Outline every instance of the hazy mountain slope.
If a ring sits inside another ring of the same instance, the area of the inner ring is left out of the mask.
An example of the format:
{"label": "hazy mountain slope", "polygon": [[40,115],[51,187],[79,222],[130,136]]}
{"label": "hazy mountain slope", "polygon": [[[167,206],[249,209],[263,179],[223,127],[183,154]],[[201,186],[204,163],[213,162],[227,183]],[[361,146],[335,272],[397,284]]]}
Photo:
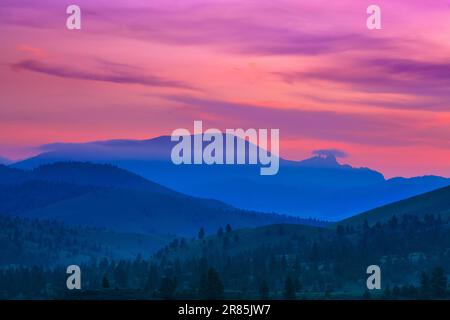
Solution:
{"label": "hazy mountain slope", "polygon": [[195,235],[202,226],[209,232],[214,232],[220,227],[229,223],[237,227],[256,226],[273,223],[320,223],[311,221],[270,214],[262,214],[236,209],[220,201],[196,198],[175,192],[134,174],[110,165],[69,162],[41,166],[31,171],[24,171],[3,167],[4,176],[18,176],[20,182],[0,187],[0,195],[0,213],[21,215],[27,217],[50,219],[55,219],[74,225],[102,227],[122,232],[137,232],[144,233],[173,234],[189,236]]}
{"label": "hazy mountain slope", "polygon": [[0,155],[0,165],[7,165],[13,162],[13,161],[4,157],[1,157]]}
{"label": "hazy mountain slope", "polygon": [[441,217],[445,219],[450,217],[450,187],[446,187],[423,194],[383,206],[357,215],[339,222],[336,224],[348,225],[346,224],[361,225],[366,219],[369,225],[373,225],[378,222],[384,222],[388,220],[393,216],[401,217],[404,214],[422,217],[427,214],[441,215]]}
{"label": "hazy mountain slope", "polygon": [[200,228],[204,227],[207,233],[214,232],[220,227],[229,223],[237,227],[245,227],[284,222],[291,223],[302,223],[302,220],[287,217],[249,212],[237,209],[215,202],[207,201],[189,197],[176,197],[169,195],[126,189],[107,189],[92,192],[73,198],[54,203],[42,208],[37,209],[21,214],[27,217],[54,219],[73,225],[83,225],[107,228],[113,230],[123,232],[154,233],[163,234],[167,233],[188,236],[194,236]]}
{"label": "hazy mountain slope", "polygon": [[73,184],[58,182],[31,180],[22,183],[8,186],[4,186],[0,185],[0,213],[16,215],[27,211],[46,206],[53,203],[74,197],[82,195],[97,189],[96,187],[85,186],[81,186]]}
{"label": "hazy mountain slope", "polygon": [[133,259],[138,255],[149,256],[172,238],[153,235],[117,233],[99,229],[71,227],[54,221],[42,220],[33,220],[0,215],[0,266],[13,264],[20,265],[41,265],[47,267],[59,264],[79,264],[89,262],[94,258],[99,259],[106,257],[110,259]]}
{"label": "hazy mountain slope", "polygon": [[39,166],[30,172],[28,179],[70,183],[80,185],[84,185],[104,187],[116,187],[150,191],[160,193],[176,194],[176,192],[133,173],[108,164],[97,164],[85,162],[57,162],[51,164]]}
{"label": "hazy mountain slope", "polygon": [[85,162],[79,162],[69,161],[67,162],[53,162],[50,164],[44,164],[31,170],[17,169],[19,168],[4,166],[0,165],[0,185],[17,185],[24,182],[35,181],[49,181],[59,183],[68,183],[83,186],[116,187],[144,190],[155,192],[176,194],[176,192],[133,173],[109,164],[100,164]]}
{"label": "hazy mountain slope", "polygon": [[29,173],[23,170],[19,169],[13,168],[3,165],[0,164],[0,186],[6,185],[10,185],[23,183],[23,182],[28,180],[29,174]]}

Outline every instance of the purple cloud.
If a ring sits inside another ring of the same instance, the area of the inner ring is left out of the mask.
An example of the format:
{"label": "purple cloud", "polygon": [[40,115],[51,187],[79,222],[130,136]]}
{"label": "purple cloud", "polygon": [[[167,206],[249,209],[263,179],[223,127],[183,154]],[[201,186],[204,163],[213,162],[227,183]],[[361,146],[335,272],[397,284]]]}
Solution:
{"label": "purple cloud", "polygon": [[370,93],[385,93],[404,94],[416,97],[415,101],[411,103],[394,101],[390,102],[378,100],[375,96],[373,101],[341,101],[339,102],[360,103],[381,107],[390,108],[431,110],[440,111],[449,111],[448,103],[450,96],[450,62],[432,62],[402,59],[386,59],[361,59],[345,65],[332,68],[319,68],[308,71],[279,72],[274,74],[279,76],[287,83],[319,81],[339,83],[349,86],[354,90]]}
{"label": "purple cloud", "polygon": [[128,29],[118,32],[128,36],[142,38],[151,41],[157,41],[174,45],[199,45],[212,46],[232,53],[248,55],[316,55],[334,53],[355,50],[385,50],[394,48],[400,42],[385,38],[377,38],[364,34],[360,34],[343,31],[339,33],[324,33],[320,31],[283,27],[281,22],[267,21],[266,13],[263,19],[250,19],[242,17],[238,14],[234,17],[225,16],[218,13],[209,13],[204,16],[194,15],[186,18],[186,13],[157,11],[147,12],[151,18],[146,17],[144,24],[138,16],[134,21],[127,21]]}
{"label": "purple cloud", "polygon": [[49,75],[64,78],[109,82],[120,84],[138,84],[153,87],[166,87],[188,89],[195,89],[187,84],[180,82],[167,80],[153,75],[146,75],[136,72],[126,71],[121,68],[114,68],[114,64],[109,63],[109,73],[104,74],[81,70],[64,66],[54,66],[42,63],[36,60],[26,60],[16,63],[11,66],[14,70],[25,70]]}
{"label": "purple cloud", "polygon": [[[305,2],[277,4],[272,1],[252,1],[243,3],[188,1],[175,4],[159,1],[149,4],[130,1],[125,5],[118,5],[105,1],[104,5],[97,2],[79,0],[78,4],[83,8],[83,21],[89,33],[114,35],[154,42],[159,42],[178,46],[187,45],[199,45],[212,46],[217,49],[239,54],[266,55],[315,55],[353,50],[387,49],[396,46],[397,42],[387,39],[373,37],[366,34],[346,31],[336,32],[324,32],[322,28],[316,26],[319,19],[335,19],[337,17],[331,13],[326,13],[322,8],[313,6]],[[58,1],[44,1],[37,7],[32,5],[34,1],[27,1],[22,3],[8,1],[3,6],[3,11],[0,15],[2,23],[29,26],[35,28],[54,28],[63,26],[65,16],[57,13],[65,11],[65,4]]]}
{"label": "purple cloud", "polygon": [[302,93],[294,94],[303,100],[301,101],[312,101],[332,105],[344,105],[361,106],[374,107],[388,109],[411,110],[425,110],[444,111],[448,110],[448,105],[447,100],[431,96],[416,96],[413,101],[402,101],[381,99],[374,95],[369,98],[364,99],[356,98],[335,98],[325,97],[308,93],[309,94]]}
{"label": "purple cloud", "polygon": [[368,61],[371,65],[379,66],[385,70],[394,74],[401,75],[402,74],[425,80],[440,81],[450,82],[450,61],[442,63],[434,62],[423,61],[403,59],[373,59]]}
{"label": "purple cloud", "polygon": [[[290,109],[272,108],[254,105],[197,98],[189,96],[165,96],[168,100],[177,102],[183,106],[178,109],[179,115],[186,119],[198,120],[208,116],[208,127],[218,126],[219,128],[225,124],[226,128],[244,127],[249,128],[279,128],[284,138],[296,138],[300,137],[333,141],[349,142],[367,145],[390,146],[431,145],[446,145],[450,147],[448,137],[450,133],[448,128],[435,133],[432,137],[417,131],[413,117],[405,116],[388,117],[384,114],[369,114],[345,112],[320,111],[297,109]],[[411,134],[411,132],[417,132],[417,134]]]}

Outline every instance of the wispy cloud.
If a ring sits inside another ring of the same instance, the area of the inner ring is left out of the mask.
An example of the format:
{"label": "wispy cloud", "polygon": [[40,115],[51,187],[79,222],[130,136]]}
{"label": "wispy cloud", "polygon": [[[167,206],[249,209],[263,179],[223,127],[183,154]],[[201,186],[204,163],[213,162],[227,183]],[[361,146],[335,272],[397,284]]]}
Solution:
{"label": "wispy cloud", "polygon": [[[131,1],[126,5],[107,4],[103,6],[96,2],[80,0],[80,5],[83,9],[83,17],[86,26],[91,34],[105,34],[130,38],[136,38],[146,41],[182,46],[201,45],[221,51],[246,55],[316,55],[355,50],[387,49],[395,46],[396,42],[390,39],[371,36],[363,33],[353,32],[344,26],[324,32],[323,23],[318,23],[319,19],[327,20],[337,18],[320,7],[303,2],[285,1],[281,3],[263,0],[253,1],[184,1],[176,4],[164,1],[156,1],[149,4]],[[55,9],[63,10],[64,6],[56,1],[46,1],[41,6],[41,10],[30,5],[11,3],[4,5],[3,23],[36,27],[54,28],[62,25],[63,20]],[[23,10],[28,6],[31,10]]]}
{"label": "wispy cloud", "polygon": [[[416,98],[410,102],[392,101],[383,101],[374,95],[372,102],[369,97],[364,104],[397,109],[449,111],[450,87],[450,61],[438,62],[432,62],[398,58],[370,59],[360,59],[338,66],[326,68],[314,68],[304,71],[276,72],[286,83],[293,84],[300,82],[312,82],[317,81],[344,85],[356,91],[371,93],[402,94]],[[350,100],[340,102],[359,103],[363,105],[364,101]]]}
{"label": "wispy cloud", "polygon": [[239,126],[263,128],[280,128],[284,138],[291,137],[298,137],[337,141],[366,145],[387,146],[438,145],[450,147],[448,139],[450,129],[441,129],[438,133],[435,128],[433,134],[424,135],[424,132],[431,128],[424,123],[426,129],[417,128],[414,118],[409,116],[387,116],[381,113],[369,113],[318,111],[292,108],[288,109],[274,108],[257,105],[206,99],[189,96],[166,96],[169,100],[177,102],[183,105],[184,112],[194,115],[208,116],[214,126],[214,119],[220,119],[220,124],[227,123],[232,127]]}
{"label": "wispy cloud", "polygon": [[155,76],[136,72],[126,71],[120,69],[114,68],[114,64],[109,64],[109,67],[106,72],[99,72],[97,73],[65,66],[59,66],[47,64],[36,60],[23,60],[12,65],[11,67],[15,70],[25,70],[45,74],[52,76],[63,78],[109,82],[120,84],[137,84],[152,87],[166,87],[186,89],[195,89],[191,86],[181,82],[168,80]]}

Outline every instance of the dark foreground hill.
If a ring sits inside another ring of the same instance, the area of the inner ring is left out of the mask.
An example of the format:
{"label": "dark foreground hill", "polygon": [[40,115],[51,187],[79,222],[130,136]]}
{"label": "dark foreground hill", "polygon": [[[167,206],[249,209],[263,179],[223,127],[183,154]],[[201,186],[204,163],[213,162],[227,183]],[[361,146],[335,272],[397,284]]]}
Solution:
{"label": "dark foreground hill", "polygon": [[379,222],[386,222],[394,216],[400,217],[404,215],[410,215],[422,218],[428,214],[440,215],[444,219],[450,218],[450,187],[446,187],[400,201],[377,208],[368,211],[338,222],[338,224],[347,225],[361,225],[365,220],[369,225],[373,225]]}
{"label": "dark foreground hill", "polygon": [[171,194],[178,194],[178,193],[156,183],[150,181],[140,176],[112,165],[104,164],[95,164],[87,162],[72,162],[57,162],[50,164],[40,166],[31,170],[22,170],[0,165],[0,186],[12,186],[31,181],[44,181],[56,183],[68,183],[83,186],[110,187],[117,187],[138,190],[143,190],[160,193]]}

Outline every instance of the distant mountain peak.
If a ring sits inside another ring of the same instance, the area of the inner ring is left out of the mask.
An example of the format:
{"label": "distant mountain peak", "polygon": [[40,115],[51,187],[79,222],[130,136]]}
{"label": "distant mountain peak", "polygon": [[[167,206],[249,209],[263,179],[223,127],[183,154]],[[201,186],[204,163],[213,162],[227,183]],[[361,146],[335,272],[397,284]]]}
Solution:
{"label": "distant mountain peak", "polygon": [[308,159],[310,162],[325,166],[340,166],[335,156],[333,155],[318,155]]}
{"label": "distant mountain peak", "polygon": [[296,163],[297,166],[305,167],[322,168],[351,168],[351,166],[339,163],[334,155],[328,154],[330,155],[316,155]]}

